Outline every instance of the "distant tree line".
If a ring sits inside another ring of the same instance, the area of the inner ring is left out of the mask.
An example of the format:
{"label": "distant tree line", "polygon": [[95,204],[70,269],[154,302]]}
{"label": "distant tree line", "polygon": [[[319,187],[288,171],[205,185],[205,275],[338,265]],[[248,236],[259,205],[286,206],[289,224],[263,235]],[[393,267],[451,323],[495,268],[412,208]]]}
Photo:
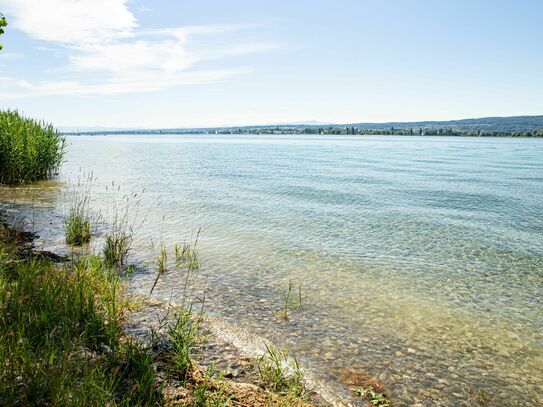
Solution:
{"label": "distant tree line", "polygon": [[339,126],[319,127],[301,127],[289,126],[285,127],[277,126],[272,127],[258,127],[252,128],[248,127],[231,129],[203,130],[195,132],[191,130],[185,133],[200,133],[207,134],[211,133],[224,134],[296,134],[319,135],[398,135],[407,136],[411,135],[430,136],[449,136],[472,137],[543,137],[543,128],[536,131],[516,131],[478,130],[462,130],[454,128],[436,128],[432,127],[406,128],[372,129],[364,129],[353,126],[337,127]]}
{"label": "distant tree line", "polygon": [[320,126],[294,125],[286,125],[284,126],[265,126],[226,128],[210,128],[160,129],[99,131],[67,132],[65,134],[161,134],[214,134],[261,135],[271,135],[276,134],[280,135],[295,134],[318,135],[382,135],[419,136],[446,136],[469,137],[543,137],[543,128],[536,130],[510,131],[506,130],[459,129],[452,126],[448,127],[396,127],[374,129],[362,128],[355,125],[343,126],[335,125],[324,127]]}

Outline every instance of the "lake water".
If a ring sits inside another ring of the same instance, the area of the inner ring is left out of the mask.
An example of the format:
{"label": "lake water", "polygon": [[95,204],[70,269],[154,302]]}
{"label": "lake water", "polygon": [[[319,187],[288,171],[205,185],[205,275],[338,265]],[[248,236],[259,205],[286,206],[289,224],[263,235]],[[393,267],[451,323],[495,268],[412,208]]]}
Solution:
{"label": "lake water", "polygon": [[[397,405],[476,405],[476,397],[484,397],[488,406],[542,406],[543,402],[543,140],[479,138],[368,136],[359,137],[140,135],[69,137],[69,152],[60,179],[72,183],[83,173],[93,172],[93,209],[105,210],[113,181],[123,191],[145,191],[138,196],[146,220],[133,249],[139,259],[149,259],[149,270],[134,276],[134,286],[147,293],[155,277],[153,257],[161,244],[169,248],[202,227],[198,245],[202,266],[198,273],[199,284],[206,283],[207,312],[239,325],[292,350],[303,362],[330,377],[339,366],[359,365],[386,383]],[[301,286],[303,308],[290,310],[288,321],[276,315],[291,281],[295,301]],[[180,297],[180,276],[172,271],[159,281],[155,295]],[[66,205],[55,184],[45,184],[37,199],[59,209]]]}

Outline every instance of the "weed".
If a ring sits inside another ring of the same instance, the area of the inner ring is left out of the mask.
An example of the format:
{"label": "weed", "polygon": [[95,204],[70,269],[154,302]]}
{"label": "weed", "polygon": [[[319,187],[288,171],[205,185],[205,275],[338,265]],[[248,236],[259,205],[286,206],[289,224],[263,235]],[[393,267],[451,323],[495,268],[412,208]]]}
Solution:
{"label": "weed", "polygon": [[103,251],[103,255],[105,263],[110,266],[119,268],[125,265],[131,246],[133,239],[132,235],[127,234],[123,231],[115,231],[106,235],[104,248]]}
{"label": "weed", "polygon": [[118,278],[101,265],[101,260],[92,256],[61,269],[48,261],[31,259],[14,262],[12,267],[6,268],[6,259],[1,259],[0,276],[0,312],[4,317],[0,319],[0,400],[9,405],[103,405],[115,400],[115,388],[118,383],[117,378],[97,352],[103,347],[117,348],[122,331],[121,327],[122,317],[126,303],[120,298],[122,292]]}
{"label": "weed", "polygon": [[304,398],[306,394],[302,383],[303,379],[303,373],[296,358],[289,356],[286,352],[282,352],[271,346],[266,345],[266,353],[256,360],[256,366],[263,383],[268,389],[283,395]]}
{"label": "weed", "polygon": [[157,283],[161,275],[166,272],[167,266],[167,253],[166,248],[162,247],[159,255],[157,261],[157,275],[151,288],[150,293],[151,294],[152,294]]}
{"label": "weed", "polygon": [[176,266],[180,267],[185,264],[189,272],[200,269],[200,262],[198,257],[197,246],[201,229],[200,227],[197,232],[195,240],[193,244],[185,240],[182,245],[176,244],[174,250],[176,261]]}
{"label": "weed", "polygon": [[126,386],[126,392],[123,398],[124,404],[129,405],[159,405],[162,397],[161,392],[162,388],[158,384],[154,365],[156,361],[153,355],[150,354],[142,343],[132,339],[122,344],[117,355],[117,364],[123,367],[120,373],[119,381]]}
{"label": "weed", "polygon": [[200,407],[225,407],[230,405],[233,395],[228,392],[223,385],[222,381],[223,377],[221,372],[219,370],[219,379],[214,381],[215,370],[213,366],[209,366],[205,374],[204,379],[195,386],[193,391],[194,397],[193,405]]}
{"label": "weed", "polygon": [[193,316],[192,307],[178,309],[176,316],[176,320],[167,328],[167,338],[172,347],[169,357],[171,372],[183,382],[187,379],[189,371],[193,365],[190,354],[191,348],[197,340],[198,319]]}
{"label": "weed", "polygon": [[157,261],[157,269],[158,273],[162,273],[161,274],[165,272],[167,267],[167,252],[164,246],[161,250],[160,254]]}
{"label": "weed", "polygon": [[103,250],[104,261],[109,265],[118,268],[124,267],[128,260],[128,256],[130,252],[136,234],[141,228],[146,220],[146,216],[140,216],[141,195],[144,191],[140,193],[134,193],[124,194],[120,197],[117,195],[122,194],[120,186],[116,185],[113,181],[110,186],[106,188],[106,211],[101,215],[108,229],[105,238],[105,244]]}
{"label": "weed", "polygon": [[387,397],[384,393],[379,393],[375,391],[371,388],[366,388],[360,387],[362,388],[356,388],[352,389],[355,394],[359,397],[363,398],[369,401],[372,405],[376,406],[385,407],[392,407],[392,402]]}
{"label": "weed", "polygon": [[79,246],[90,241],[91,237],[91,224],[88,218],[84,217],[82,213],[76,209],[72,208],[69,215],[66,219],[64,227],[66,236],[66,243],[71,246]]}
{"label": "weed", "polygon": [[293,308],[302,309],[302,302],[301,283],[298,287],[298,302],[293,304],[291,302],[291,298],[294,285],[293,285],[292,281],[289,281],[288,289],[284,294],[284,299],[283,303],[284,303],[283,307],[277,313],[278,316],[285,319],[289,319],[289,309]]}
{"label": "weed", "polygon": [[90,241],[92,230],[91,232],[90,201],[90,190],[93,179],[93,173],[77,177],[79,182],[65,192],[64,200],[70,203],[70,209],[64,223],[64,228],[66,239],[66,243],[71,246],[79,246]]}

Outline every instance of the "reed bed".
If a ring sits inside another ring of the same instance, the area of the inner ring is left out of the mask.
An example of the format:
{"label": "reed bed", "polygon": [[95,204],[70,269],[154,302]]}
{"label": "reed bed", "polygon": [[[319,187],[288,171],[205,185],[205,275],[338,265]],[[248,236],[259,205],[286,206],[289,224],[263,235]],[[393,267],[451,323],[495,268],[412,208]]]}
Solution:
{"label": "reed bed", "polygon": [[65,150],[65,138],[50,124],[23,116],[17,111],[7,110],[0,112],[0,184],[20,184],[49,178],[57,174],[61,166]]}

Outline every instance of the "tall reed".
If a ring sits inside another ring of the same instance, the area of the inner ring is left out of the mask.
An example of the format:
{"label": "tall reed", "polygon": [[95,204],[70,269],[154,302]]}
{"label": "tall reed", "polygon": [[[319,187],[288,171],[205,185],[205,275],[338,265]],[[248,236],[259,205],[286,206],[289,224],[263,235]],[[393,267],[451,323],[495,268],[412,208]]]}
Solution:
{"label": "tall reed", "polygon": [[92,230],[92,224],[97,221],[96,217],[91,216],[90,205],[92,184],[95,179],[92,172],[78,175],[78,182],[70,188],[66,189],[64,194],[63,201],[69,205],[69,210],[64,223],[64,228],[66,239],[66,243],[71,246],[78,246],[87,243],[91,240]]}
{"label": "tall reed", "polygon": [[0,112],[0,184],[12,184],[30,182],[41,179],[49,178],[57,173],[63,160],[65,149],[65,138],[50,124],[23,116],[17,111],[8,110]]}

